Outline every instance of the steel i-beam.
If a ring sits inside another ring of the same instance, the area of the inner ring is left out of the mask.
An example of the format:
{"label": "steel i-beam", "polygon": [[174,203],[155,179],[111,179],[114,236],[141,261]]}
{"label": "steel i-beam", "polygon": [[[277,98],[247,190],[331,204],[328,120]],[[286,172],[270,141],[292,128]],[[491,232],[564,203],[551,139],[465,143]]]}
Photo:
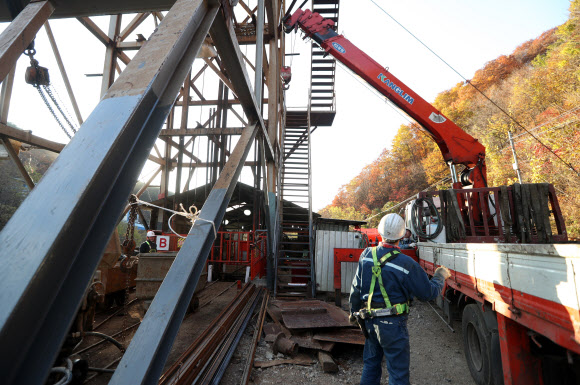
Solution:
{"label": "steel i-beam", "polygon": [[77,310],[119,216],[175,99],[179,89],[206,36],[217,11],[216,5],[200,0],[178,0],[151,37],[115,82],[72,140],[66,147],[0,234],[1,253],[0,258],[0,347],[0,377],[3,383],[18,384],[43,384],[46,379]]}

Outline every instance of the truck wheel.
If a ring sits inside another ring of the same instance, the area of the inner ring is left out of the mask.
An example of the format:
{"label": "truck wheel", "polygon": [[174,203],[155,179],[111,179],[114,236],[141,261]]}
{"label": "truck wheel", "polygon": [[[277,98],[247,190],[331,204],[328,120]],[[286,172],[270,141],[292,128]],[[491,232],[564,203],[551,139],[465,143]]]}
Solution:
{"label": "truck wheel", "polygon": [[491,372],[490,357],[491,350],[490,347],[490,333],[487,328],[485,322],[482,312],[477,304],[470,304],[464,307],[462,320],[462,324],[464,351],[467,363],[472,376],[477,385],[492,385],[493,381]]}

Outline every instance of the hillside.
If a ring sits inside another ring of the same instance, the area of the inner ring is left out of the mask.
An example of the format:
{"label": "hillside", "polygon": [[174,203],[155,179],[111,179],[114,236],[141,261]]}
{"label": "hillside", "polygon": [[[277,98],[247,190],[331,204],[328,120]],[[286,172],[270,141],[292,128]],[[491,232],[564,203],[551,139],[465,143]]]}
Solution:
{"label": "hillside", "polygon": [[[580,237],[580,153],[577,149],[580,145],[580,0],[572,0],[568,22],[520,45],[509,55],[503,55],[487,63],[474,74],[473,78],[439,94],[433,104],[449,118],[486,146],[488,181],[490,186],[509,185],[518,181],[512,166],[513,161],[508,139],[508,131],[513,133],[524,183],[550,182],[555,185],[570,237]],[[449,188],[448,170],[435,143],[416,124],[402,125],[395,138],[373,163],[365,167],[361,173],[341,188],[332,203],[319,212],[325,217],[361,220],[381,212],[426,188]],[[371,227],[376,226],[380,215],[368,222]],[[487,98],[494,100],[496,107]],[[508,117],[500,108],[513,117]],[[532,137],[531,133],[544,144]]]}

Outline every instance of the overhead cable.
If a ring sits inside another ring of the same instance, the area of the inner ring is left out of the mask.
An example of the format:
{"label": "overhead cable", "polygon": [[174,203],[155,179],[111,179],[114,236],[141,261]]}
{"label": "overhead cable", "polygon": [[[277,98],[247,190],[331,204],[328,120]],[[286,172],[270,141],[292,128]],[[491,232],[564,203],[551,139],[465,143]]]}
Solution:
{"label": "overhead cable", "polygon": [[[415,194],[414,194],[408,198],[389,208],[372,216],[365,219],[364,221],[368,221],[373,218],[384,213],[391,211],[412,200],[416,198],[417,193]],[[432,187],[448,181],[451,180],[451,177],[445,177],[439,181],[429,186],[422,190],[421,189],[421,193],[426,191]]]}

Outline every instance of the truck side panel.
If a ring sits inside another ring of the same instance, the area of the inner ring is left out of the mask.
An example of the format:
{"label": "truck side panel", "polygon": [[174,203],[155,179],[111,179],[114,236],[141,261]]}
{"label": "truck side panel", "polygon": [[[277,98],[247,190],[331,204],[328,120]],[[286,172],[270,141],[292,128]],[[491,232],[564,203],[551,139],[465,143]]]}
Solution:
{"label": "truck side panel", "polygon": [[580,247],[576,245],[448,244],[419,243],[419,255],[423,267],[430,274],[437,265],[444,265],[452,269],[452,276],[447,282],[449,286],[480,302],[488,301],[496,311],[549,338],[555,342],[580,354],[580,290],[580,285],[575,273],[580,267]]}

